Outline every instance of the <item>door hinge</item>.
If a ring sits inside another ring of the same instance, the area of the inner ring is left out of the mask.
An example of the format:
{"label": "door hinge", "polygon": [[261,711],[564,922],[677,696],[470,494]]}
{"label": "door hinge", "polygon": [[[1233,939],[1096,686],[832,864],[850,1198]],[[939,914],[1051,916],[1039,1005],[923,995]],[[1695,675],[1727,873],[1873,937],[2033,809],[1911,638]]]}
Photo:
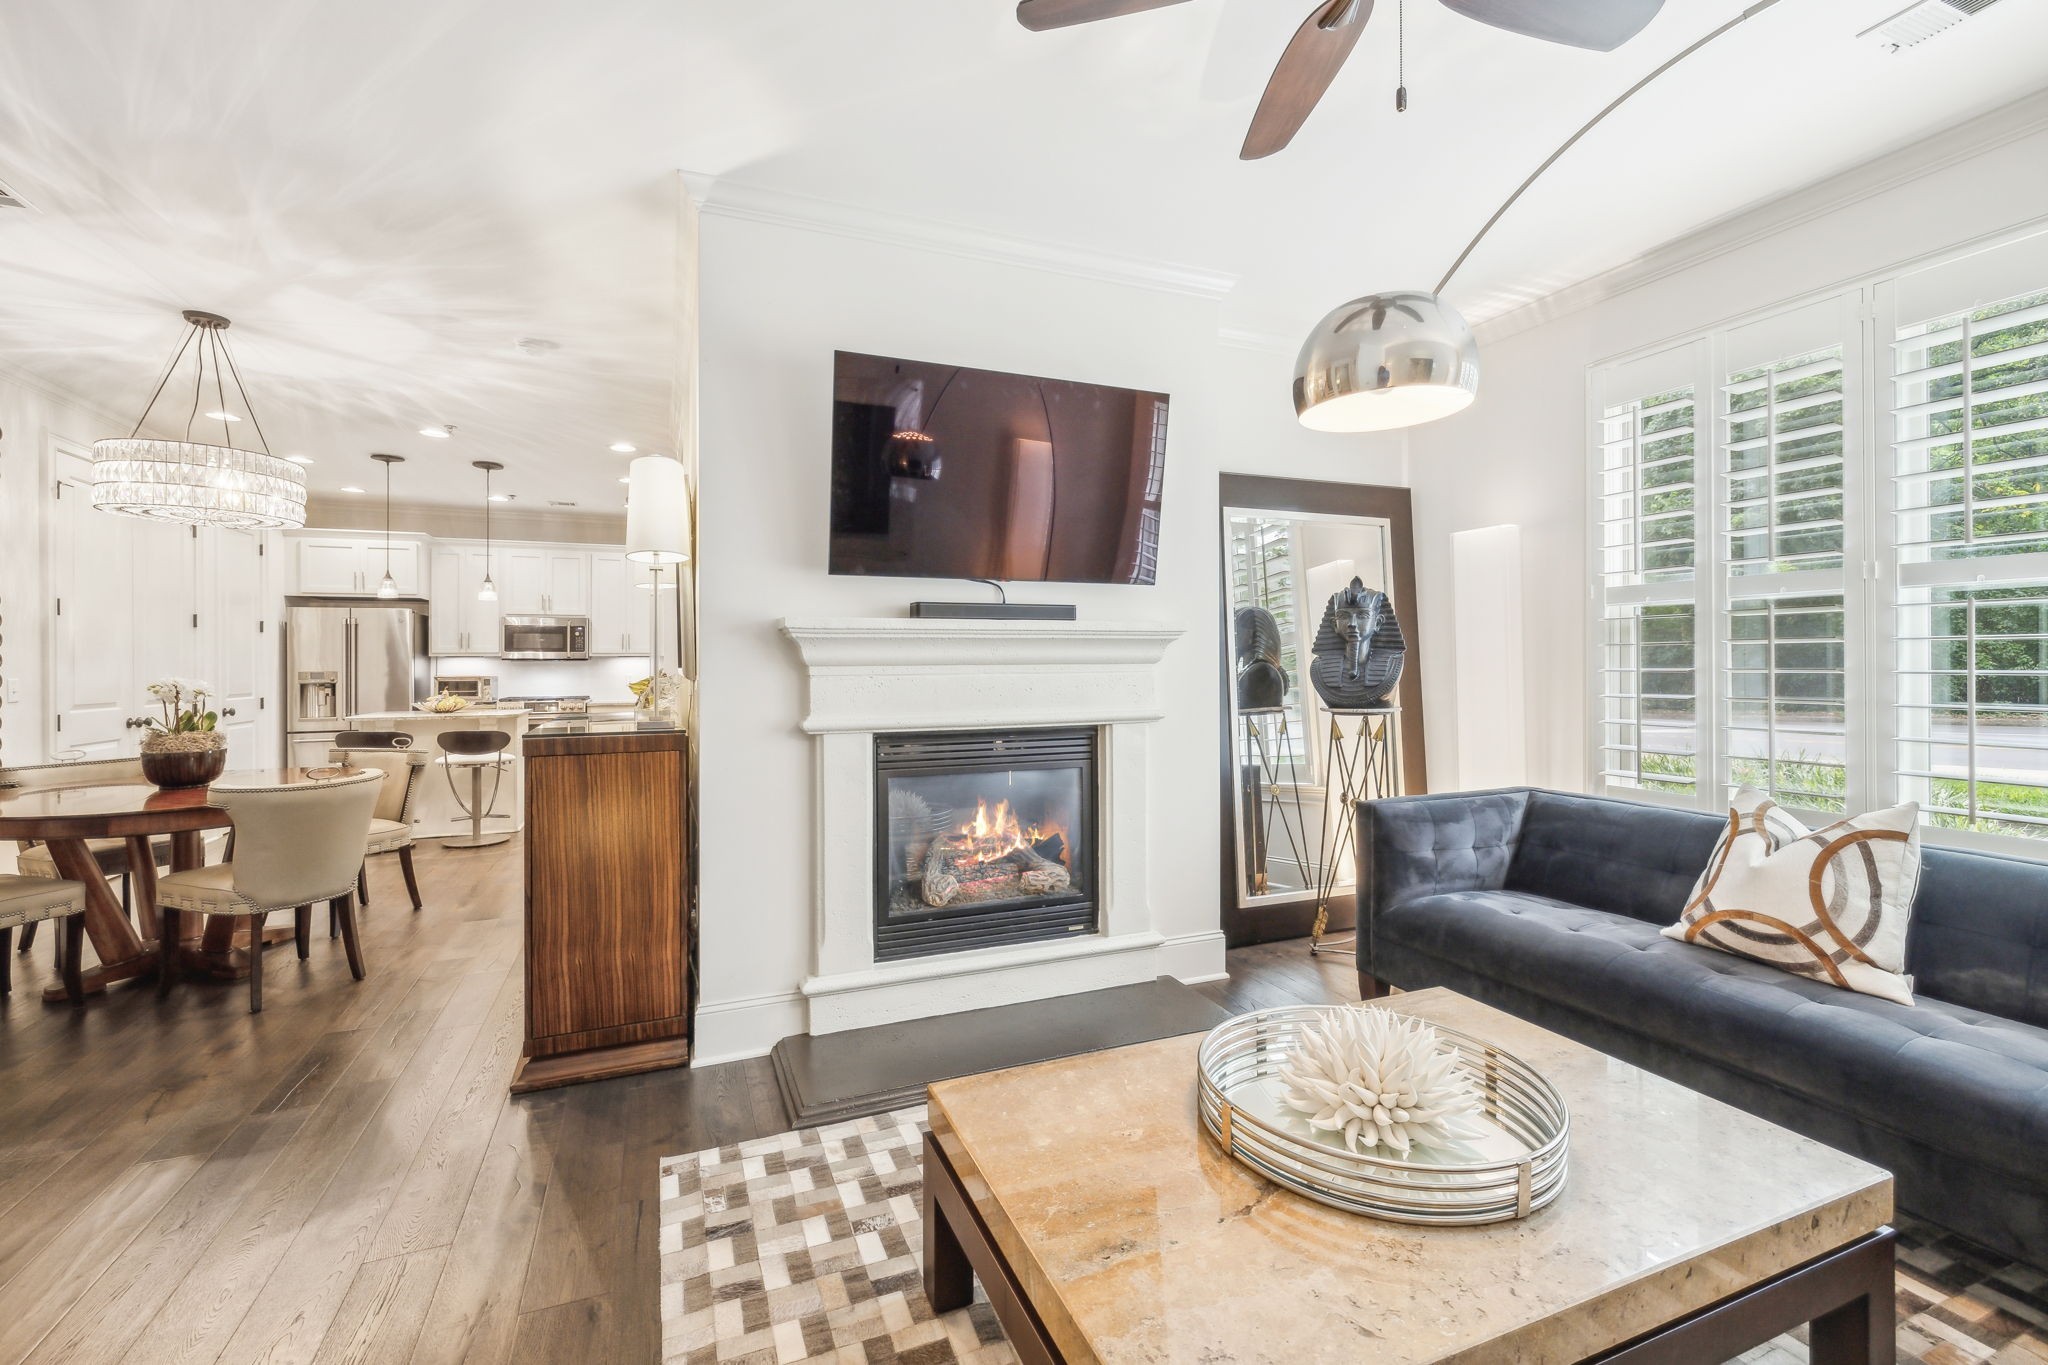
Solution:
{"label": "door hinge", "polygon": [[58,715],[55,719],[55,727],[57,732],[61,734],[62,728],[62,716]]}
{"label": "door hinge", "polygon": [[199,626],[199,617],[197,613],[193,613],[191,619],[192,628],[197,629]]}
{"label": "door hinge", "polygon": [[61,617],[63,613],[63,603],[61,597],[56,599],[56,615]]}

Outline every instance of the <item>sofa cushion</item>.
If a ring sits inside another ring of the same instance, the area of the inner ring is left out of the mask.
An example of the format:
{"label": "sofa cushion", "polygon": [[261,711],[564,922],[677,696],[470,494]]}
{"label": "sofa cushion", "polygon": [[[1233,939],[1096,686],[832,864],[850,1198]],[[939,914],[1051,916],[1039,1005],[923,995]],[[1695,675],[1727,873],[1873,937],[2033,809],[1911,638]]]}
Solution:
{"label": "sofa cushion", "polygon": [[1909,930],[1906,965],[1922,1002],[1929,996],[2048,1028],[2048,863],[1953,849],[1924,848],[1920,886]]}
{"label": "sofa cushion", "polygon": [[1530,792],[1515,851],[1504,884],[1508,890],[1528,892],[1664,925],[1677,921],[1726,821],[1710,813],[1539,790]]}
{"label": "sofa cushion", "polygon": [[1920,1143],[2042,1184],[2041,1152],[2048,1147],[2048,1031],[1930,998],[1912,1009],[1785,974],[1756,962],[1665,939],[1655,925],[1538,895],[1508,891],[1466,891],[1419,898],[1382,911],[1372,929],[1376,940],[1401,945],[1650,1036],[1674,1050],[1721,1063]]}
{"label": "sofa cushion", "polygon": [[1745,786],[1734,796],[1724,830],[1681,918],[1662,931],[1666,937],[1752,959],[1791,973],[1911,1006],[1912,980],[1903,974],[1908,919],[1920,870],[1919,807],[1910,802],[1837,822],[1813,832],[1760,791]]}

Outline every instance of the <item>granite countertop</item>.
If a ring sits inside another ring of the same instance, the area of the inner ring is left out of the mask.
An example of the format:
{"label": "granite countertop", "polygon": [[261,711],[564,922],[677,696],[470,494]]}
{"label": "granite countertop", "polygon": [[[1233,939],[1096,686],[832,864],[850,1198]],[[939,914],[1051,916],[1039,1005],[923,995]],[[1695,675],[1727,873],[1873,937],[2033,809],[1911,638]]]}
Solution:
{"label": "granite countertop", "polygon": [[351,722],[407,720],[449,720],[491,718],[498,719],[528,715],[524,707],[473,706],[458,711],[450,712],[430,712],[414,710],[356,713],[348,718]]}

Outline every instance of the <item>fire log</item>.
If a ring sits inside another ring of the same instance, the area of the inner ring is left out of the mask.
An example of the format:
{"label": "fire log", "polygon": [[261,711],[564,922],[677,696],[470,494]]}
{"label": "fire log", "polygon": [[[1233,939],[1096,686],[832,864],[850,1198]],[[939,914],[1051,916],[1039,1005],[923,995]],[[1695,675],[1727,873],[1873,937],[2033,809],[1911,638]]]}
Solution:
{"label": "fire log", "polygon": [[1028,890],[1041,894],[1051,894],[1069,889],[1071,882],[1071,875],[1065,866],[1041,855],[1033,849],[1020,847],[1008,854],[1006,860],[1020,869],[1020,882]]}
{"label": "fire log", "polygon": [[925,858],[920,897],[933,908],[945,908],[956,896],[960,888],[960,881],[948,838],[942,835],[933,835]]}

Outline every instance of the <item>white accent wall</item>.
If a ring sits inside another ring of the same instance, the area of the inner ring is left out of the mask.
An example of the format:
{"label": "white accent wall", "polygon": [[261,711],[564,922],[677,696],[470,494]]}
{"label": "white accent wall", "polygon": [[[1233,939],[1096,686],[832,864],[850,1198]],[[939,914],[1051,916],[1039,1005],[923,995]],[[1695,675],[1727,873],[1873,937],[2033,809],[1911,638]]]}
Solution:
{"label": "white accent wall", "polygon": [[700,993],[697,1059],[706,1063],[763,1052],[782,1036],[803,1031],[800,984],[816,971],[815,741],[799,728],[807,709],[800,658],[776,625],[785,616],[900,617],[917,598],[989,600],[989,589],[970,583],[834,576],[826,573],[833,351],[840,349],[1161,391],[1172,396],[1158,586],[1037,585],[1013,589],[1013,599],[1078,603],[1083,620],[1160,621],[1186,629],[1163,660],[1165,717],[1149,746],[1156,799],[1147,821],[1162,969],[1189,980],[1220,974],[1218,837],[1221,572],[1218,481],[1220,471],[1397,484],[1405,481],[1400,437],[1332,437],[1302,430],[1289,403],[1293,354],[1284,346],[1251,347],[1219,341],[1219,296],[1169,279],[1119,283],[1110,272],[964,241],[940,242],[722,210],[714,190],[701,215],[701,380],[700,687]]}
{"label": "white accent wall", "polygon": [[[1482,382],[1479,400],[1463,414],[1409,432],[1432,787],[1452,788],[1466,769],[1457,720],[1462,678],[1454,634],[1453,534],[1507,522],[1521,526],[1520,626],[1526,703],[1525,771],[1530,782],[1577,791],[1588,788],[1588,366],[1755,311],[1816,294],[1883,270],[2048,219],[2048,97],[2037,97],[1681,240],[1638,262],[1480,327]],[[1512,216],[1498,231],[1514,232]]]}

